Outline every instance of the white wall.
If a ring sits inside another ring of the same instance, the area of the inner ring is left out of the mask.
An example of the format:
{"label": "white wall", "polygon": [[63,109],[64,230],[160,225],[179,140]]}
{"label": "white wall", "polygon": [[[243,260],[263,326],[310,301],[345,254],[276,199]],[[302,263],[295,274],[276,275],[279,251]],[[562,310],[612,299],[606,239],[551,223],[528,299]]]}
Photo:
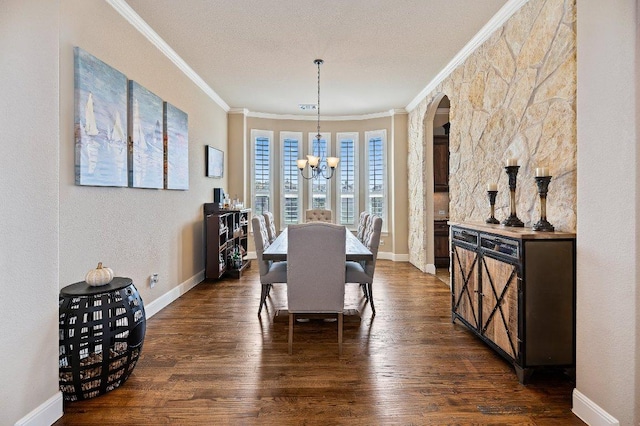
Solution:
{"label": "white wall", "polygon": [[[200,278],[204,267],[203,222],[203,203],[213,201],[213,186],[226,186],[226,179],[205,178],[205,145],[209,144],[227,152],[227,113],[202,91],[140,33],[104,1],[64,0],[60,7],[60,287],[82,280],[86,272],[101,261],[118,275],[132,278],[146,305],[182,283]],[[126,75],[160,97],[188,114],[189,128],[189,191],[76,186],[74,182],[74,135],[73,131],[74,87],[73,46],[80,47]],[[147,285],[151,273],[159,273],[159,283],[152,289]]]}
{"label": "white wall", "polygon": [[[59,157],[58,84],[58,1],[40,1],[4,0],[0,9],[0,125],[2,136],[0,162],[0,196],[0,269],[2,273],[0,299],[0,425],[12,424],[58,393],[58,237],[59,233],[58,170]],[[63,408],[58,397],[58,409]]]}
{"label": "white wall", "polygon": [[638,364],[640,324],[638,310],[638,239],[639,223],[638,164],[640,160],[637,147],[638,130],[637,13],[635,0],[577,0],[578,85],[577,94],[578,168],[577,310],[577,390],[623,425],[640,425],[640,397]]}
{"label": "white wall", "polygon": [[[29,0],[2,0],[0,10],[0,91],[2,142],[0,193],[0,266],[4,272],[0,297],[0,425],[34,421],[44,424],[52,422],[61,414],[62,405],[58,387],[58,294],[60,288],[83,279],[86,272],[101,260],[119,275],[132,277],[147,306],[183,283],[192,282],[202,276],[204,260],[202,203],[212,201],[212,187],[226,185],[226,178],[216,180],[205,177],[205,144],[227,150],[227,113],[194,84],[110,6],[103,0]],[[74,182],[73,91],[73,48],[76,44],[189,114],[189,191],[178,191],[76,186]],[[159,272],[160,282],[151,290],[148,285],[148,275]]]}

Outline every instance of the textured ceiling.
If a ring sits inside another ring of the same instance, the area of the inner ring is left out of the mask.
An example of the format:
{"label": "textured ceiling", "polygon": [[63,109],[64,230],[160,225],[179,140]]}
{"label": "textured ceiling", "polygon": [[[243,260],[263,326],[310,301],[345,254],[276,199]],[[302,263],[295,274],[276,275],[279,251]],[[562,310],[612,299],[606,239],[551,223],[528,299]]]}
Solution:
{"label": "textured ceiling", "polygon": [[246,108],[254,112],[303,115],[316,113],[299,111],[298,103],[315,104],[317,99],[317,70],[313,59],[322,58],[325,62],[321,69],[321,115],[357,115],[381,112],[406,107],[507,1],[501,0],[238,0],[126,0],[129,4],[231,108]]}

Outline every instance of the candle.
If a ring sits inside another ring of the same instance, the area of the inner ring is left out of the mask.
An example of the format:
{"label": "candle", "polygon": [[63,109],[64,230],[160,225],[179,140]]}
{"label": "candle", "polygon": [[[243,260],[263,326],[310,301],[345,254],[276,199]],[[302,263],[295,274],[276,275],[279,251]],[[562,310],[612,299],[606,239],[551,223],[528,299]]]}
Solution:
{"label": "candle", "polygon": [[536,173],[536,177],[545,177],[549,176],[549,169],[546,167],[538,167],[540,168],[536,168],[535,173]]}
{"label": "candle", "polygon": [[517,166],[518,159],[516,158],[509,158],[507,161],[507,166]]}
{"label": "candle", "polygon": [[497,184],[495,183],[488,183],[487,186],[487,191],[497,191]]}

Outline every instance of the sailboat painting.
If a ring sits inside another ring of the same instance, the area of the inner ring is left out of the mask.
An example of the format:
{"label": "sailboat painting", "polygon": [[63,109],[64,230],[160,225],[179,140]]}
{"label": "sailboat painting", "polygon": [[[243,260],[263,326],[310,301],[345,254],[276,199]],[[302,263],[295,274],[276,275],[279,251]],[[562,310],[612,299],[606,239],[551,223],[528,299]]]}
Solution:
{"label": "sailboat painting", "polygon": [[188,190],[189,186],[188,130],[188,118],[187,114],[169,103],[164,102],[164,128],[166,159],[165,166],[165,188],[169,189]]}
{"label": "sailboat painting", "polygon": [[163,103],[162,99],[134,81],[129,80],[129,132],[132,144],[129,154],[129,186],[140,188],[153,188],[160,189],[164,188],[164,148],[162,123],[163,119]]}
{"label": "sailboat painting", "polygon": [[108,186],[128,187],[127,168],[127,132],[123,122],[127,116],[127,79],[125,75],[78,47],[74,47],[74,90],[75,102],[74,123],[75,145],[75,181],[77,185]]}

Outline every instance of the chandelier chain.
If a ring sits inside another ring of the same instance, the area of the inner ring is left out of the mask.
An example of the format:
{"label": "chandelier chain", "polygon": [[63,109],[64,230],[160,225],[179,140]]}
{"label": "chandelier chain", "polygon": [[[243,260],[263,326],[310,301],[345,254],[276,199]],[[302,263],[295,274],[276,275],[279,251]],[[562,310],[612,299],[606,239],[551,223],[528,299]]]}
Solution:
{"label": "chandelier chain", "polygon": [[316,137],[319,144],[320,138],[321,140],[320,129],[320,66],[323,62],[323,60],[321,59],[317,59],[314,61],[317,65],[317,133]]}

